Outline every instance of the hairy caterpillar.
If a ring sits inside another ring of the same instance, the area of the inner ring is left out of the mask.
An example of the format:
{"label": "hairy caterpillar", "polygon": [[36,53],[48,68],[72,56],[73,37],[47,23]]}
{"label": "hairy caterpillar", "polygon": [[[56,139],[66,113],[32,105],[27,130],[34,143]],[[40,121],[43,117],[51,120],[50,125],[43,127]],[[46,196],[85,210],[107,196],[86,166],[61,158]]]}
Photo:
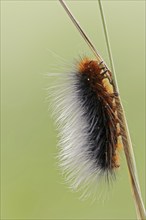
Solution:
{"label": "hairy caterpillar", "polygon": [[114,175],[116,170],[120,167],[119,153],[123,145],[123,141],[125,137],[123,128],[121,121],[120,105],[118,95],[114,86],[111,73],[103,62],[98,63],[96,60],[91,60],[88,58],[84,58],[76,64],[76,69],[72,72],[62,76],[58,82],[55,82],[54,103],[54,113],[57,117],[57,121],[60,129],[60,141],[59,143],[60,155],[59,155],[61,166],[65,172],[68,180],[74,189],[76,189],[83,184],[88,184],[92,178],[98,179],[98,177],[103,175],[108,178],[110,175]]}

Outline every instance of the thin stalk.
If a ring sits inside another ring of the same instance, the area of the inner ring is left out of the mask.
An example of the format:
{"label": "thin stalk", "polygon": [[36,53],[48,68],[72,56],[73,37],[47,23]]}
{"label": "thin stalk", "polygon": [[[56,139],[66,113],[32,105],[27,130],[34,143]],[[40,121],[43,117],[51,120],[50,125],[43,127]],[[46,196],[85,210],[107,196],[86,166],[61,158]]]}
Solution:
{"label": "thin stalk", "polygon": [[[122,113],[122,121],[125,128],[125,133],[127,138],[126,143],[124,146],[124,150],[126,158],[128,168],[129,172],[131,185],[132,191],[133,196],[135,204],[137,216],[138,219],[143,220],[146,218],[146,213],[144,205],[142,198],[141,193],[137,171],[135,159],[133,150],[132,143],[131,139],[127,122],[124,109],[121,101],[120,97],[119,97]],[[104,31],[107,48],[110,61],[110,62],[112,73],[114,77],[115,84],[117,91],[119,91],[115,71],[112,55],[109,39],[107,29],[105,18],[102,5],[101,0],[99,0],[99,7],[100,9],[102,22]]]}

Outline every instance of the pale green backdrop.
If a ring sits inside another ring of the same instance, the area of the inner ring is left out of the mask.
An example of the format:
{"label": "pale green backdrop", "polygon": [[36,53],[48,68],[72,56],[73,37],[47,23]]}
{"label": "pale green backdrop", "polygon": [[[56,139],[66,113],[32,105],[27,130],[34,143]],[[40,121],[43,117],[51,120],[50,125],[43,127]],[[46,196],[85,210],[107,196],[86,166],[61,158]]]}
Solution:
{"label": "pale green backdrop", "polygon": [[[56,145],[57,141],[55,127],[51,114],[48,110],[49,103],[46,88],[50,86],[51,78],[46,77],[46,72],[62,72],[66,63],[69,65],[80,55],[87,54],[92,57],[92,54],[67,16],[58,1],[8,1],[6,0],[1,2],[2,18],[1,34],[2,46],[1,67],[2,89],[1,109],[2,109],[2,141],[1,151],[2,155],[1,168],[1,219],[119,219],[136,219],[136,216],[129,186],[129,180],[125,160],[123,156],[121,167],[118,177],[105,201],[101,200],[91,204],[91,201],[80,201],[78,197],[78,193],[72,193],[66,186],[58,168],[56,158],[57,150]],[[143,197],[145,201],[145,74],[145,46],[144,42],[145,36],[145,1],[124,1],[104,0],[103,5],[106,17],[115,66],[119,84],[121,95],[126,112],[133,144],[142,192]],[[107,63],[109,63],[98,4],[96,1],[75,1],[67,1],[67,2],[74,14],[78,19],[88,34]],[[53,52],[64,58],[66,62],[60,62],[61,58],[57,57]]]}

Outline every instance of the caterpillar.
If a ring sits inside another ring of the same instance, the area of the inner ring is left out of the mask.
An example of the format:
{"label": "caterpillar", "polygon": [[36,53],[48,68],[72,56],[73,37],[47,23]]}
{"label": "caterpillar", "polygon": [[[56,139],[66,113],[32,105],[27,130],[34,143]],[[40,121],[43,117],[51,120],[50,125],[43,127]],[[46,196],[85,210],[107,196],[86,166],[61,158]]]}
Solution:
{"label": "caterpillar", "polygon": [[121,115],[119,99],[119,94],[116,92],[112,78],[111,72],[107,68],[104,62],[99,63],[95,60],[92,60],[86,57],[78,62],[74,71],[62,76],[55,81],[54,102],[54,106],[53,110],[56,118],[60,133],[59,136],[59,155],[60,165],[66,175],[67,181],[69,181],[73,189],[78,190],[79,187],[83,185],[88,185],[93,179],[97,179],[102,176],[110,177],[108,176],[115,176],[115,172],[120,166],[120,152],[123,147],[124,137],[124,129],[121,123]]}

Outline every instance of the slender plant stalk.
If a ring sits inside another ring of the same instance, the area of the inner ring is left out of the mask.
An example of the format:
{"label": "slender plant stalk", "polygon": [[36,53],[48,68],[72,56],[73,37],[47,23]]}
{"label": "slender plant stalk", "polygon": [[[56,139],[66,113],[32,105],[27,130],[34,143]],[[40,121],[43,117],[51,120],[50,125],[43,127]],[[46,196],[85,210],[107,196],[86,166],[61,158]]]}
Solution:
{"label": "slender plant stalk", "polygon": [[[137,216],[138,219],[142,219],[142,220],[146,218],[146,214],[144,204],[142,198],[141,193],[138,176],[137,173],[136,164],[133,150],[132,143],[131,139],[127,122],[124,109],[121,101],[120,97],[119,97],[122,113],[122,121],[124,125],[125,129],[126,136],[127,142],[125,146],[124,144],[124,150],[126,158],[128,168],[130,177],[131,183],[132,192],[135,204]],[[119,92],[118,85],[116,77],[114,65],[112,55],[109,39],[107,30],[106,26],[107,27],[104,14],[101,0],[99,0],[99,5],[101,16],[103,26],[107,47],[112,73],[114,77],[115,85],[118,92]]]}
{"label": "slender plant stalk", "polygon": [[[122,120],[125,130],[126,139],[126,143],[124,147],[124,150],[126,158],[128,168],[131,182],[131,186],[136,209],[137,217],[138,219],[143,220],[146,218],[145,210],[141,194],[137,172],[135,160],[133,150],[132,144],[130,136],[126,118],[123,106],[120,97],[119,98],[122,114]],[[91,41],[88,37],[85,32],[75,18],[63,0],[59,0],[61,4],[78,30],[83,38],[90,48],[99,63],[104,60],[102,58],[97,51]],[[106,42],[110,61],[111,69],[113,76],[117,92],[119,92],[114,66],[113,61],[107,30],[106,25],[105,19],[102,6],[101,0],[98,0],[101,14]]]}

